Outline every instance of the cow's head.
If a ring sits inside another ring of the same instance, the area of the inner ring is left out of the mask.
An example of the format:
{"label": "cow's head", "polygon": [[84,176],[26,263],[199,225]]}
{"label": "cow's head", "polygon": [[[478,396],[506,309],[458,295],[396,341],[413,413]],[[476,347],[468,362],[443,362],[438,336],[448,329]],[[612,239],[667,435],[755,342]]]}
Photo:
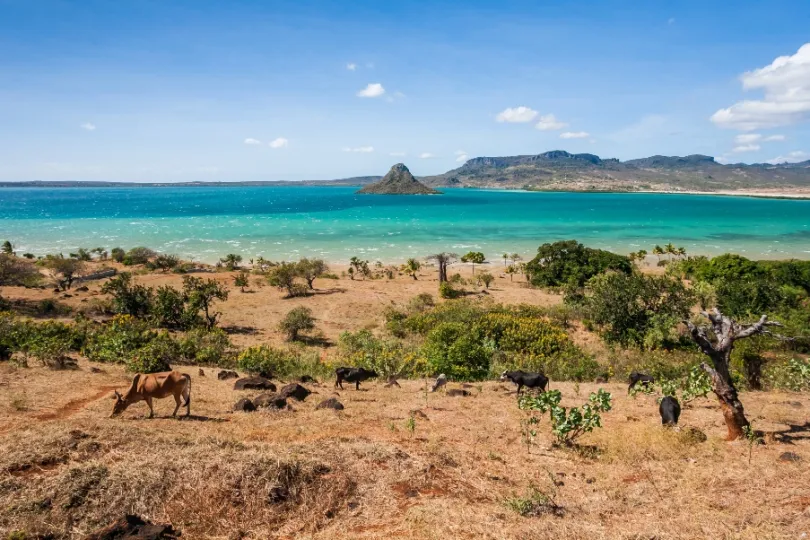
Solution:
{"label": "cow's head", "polygon": [[503,382],[507,380],[508,378],[507,374],[508,372],[509,371],[505,371],[501,374],[500,379],[500,381]]}
{"label": "cow's head", "polygon": [[376,371],[372,370],[369,370],[367,373],[370,378],[375,378],[379,377],[379,375]]}
{"label": "cow's head", "polygon": [[111,418],[116,416],[120,414],[127,408],[129,404],[117,390],[114,393],[113,399],[115,400],[113,411],[111,415]]}

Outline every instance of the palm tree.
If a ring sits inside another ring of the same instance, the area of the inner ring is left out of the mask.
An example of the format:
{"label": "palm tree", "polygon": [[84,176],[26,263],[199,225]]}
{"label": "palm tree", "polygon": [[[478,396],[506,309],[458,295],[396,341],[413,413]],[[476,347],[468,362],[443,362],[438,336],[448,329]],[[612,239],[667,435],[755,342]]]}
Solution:
{"label": "palm tree", "polygon": [[513,263],[514,264],[522,260],[522,258],[519,254],[515,253],[512,253],[509,258]]}
{"label": "palm tree", "polygon": [[669,243],[664,246],[665,253],[666,253],[670,256],[669,260],[672,261],[672,256],[676,253],[677,249],[675,247],[672,243]]}
{"label": "palm tree", "polygon": [[13,247],[10,241],[7,240],[2,243],[2,245],[0,248],[0,252],[10,255],[14,254]]}
{"label": "palm tree", "polygon": [[664,250],[662,249],[660,245],[655,245],[652,251],[653,254],[657,256],[659,262],[659,264],[661,259],[661,255],[664,254]]}
{"label": "palm tree", "polygon": [[686,249],[683,247],[679,247],[678,249],[677,247],[676,254],[679,256],[677,257],[682,257],[686,256]]}
{"label": "palm tree", "polygon": [[513,265],[511,265],[506,268],[505,272],[510,275],[510,282],[512,282],[513,277],[516,272],[517,274],[517,268]]}
{"label": "palm tree", "polygon": [[443,283],[447,281],[447,266],[455,261],[458,257],[458,255],[454,253],[443,252],[430,255],[425,259],[434,261],[438,264],[439,274],[439,282]]}
{"label": "palm tree", "polygon": [[504,262],[504,266],[506,266],[507,262],[508,258],[509,260],[509,255],[506,253],[505,252],[502,256]]}

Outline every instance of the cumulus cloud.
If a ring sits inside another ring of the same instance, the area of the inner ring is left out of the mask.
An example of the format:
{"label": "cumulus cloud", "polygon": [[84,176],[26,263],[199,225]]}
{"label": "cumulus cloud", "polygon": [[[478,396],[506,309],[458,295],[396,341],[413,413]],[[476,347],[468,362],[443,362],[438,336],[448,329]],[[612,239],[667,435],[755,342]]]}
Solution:
{"label": "cumulus cloud", "polygon": [[289,142],[286,138],[282,137],[278,137],[269,143],[270,148],[283,148],[288,146],[288,142]]}
{"label": "cumulus cloud", "polygon": [[462,150],[457,150],[454,154],[456,157],[455,161],[458,162],[463,162],[467,161],[468,157],[468,155],[466,151]]}
{"label": "cumulus cloud", "polygon": [[80,127],[85,130],[90,131],[94,131],[96,128],[97,127],[93,124],[88,122],[83,124]]}
{"label": "cumulus cloud", "polygon": [[760,145],[756,144],[742,144],[744,145],[735,146],[732,150],[733,153],[743,153],[757,151],[761,149]]}
{"label": "cumulus cloud", "polygon": [[363,146],[361,147],[345,147],[341,150],[344,152],[365,153],[370,153],[374,151],[374,148],[371,146]]}
{"label": "cumulus cloud", "polygon": [[510,123],[524,123],[531,122],[538,114],[538,112],[530,108],[523,106],[512,108],[508,108],[501,112],[496,117],[496,121]]}
{"label": "cumulus cloud", "polygon": [[772,164],[795,163],[810,160],[810,153],[802,151],[793,151],[785,155],[776,157],[766,162]]}
{"label": "cumulus cloud", "polygon": [[419,155],[420,160],[421,159],[431,159],[435,157],[435,155],[431,153],[427,152],[424,152]]}
{"label": "cumulus cloud", "polygon": [[357,64],[353,63],[349,63],[346,65],[346,69],[351,71],[355,71],[357,68]]}
{"label": "cumulus cloud", "polygon": [[749,144],[758,141],[763,138],[761,134],[753,133],[745,134],[737,135],[734,140],[736,144],[740,145]]}
{"label": "cumulus cloud", "polygon": [[568,124],[557,120],[553,113],[552,114],[540,116],[539,121],[536,125],[536,128],[543,131],[548,131],[559,130],[565,128]]}
{"label": "cumulus cloud", "polygon": [[357,95],[359,97],[369,98],[373,98],[381,96],[385,93],[384,87],[379,83],[369,83],[366,88],[358,92]]}
{"label": "cumulus cloud", "polygon": [[780,134],[776,134],[774,135],[768,136],[763,139],[763,141],[769,142],[774,141],[783,141],[785,140],[785,136]]}
{"label": "cumulus cloud", "polygon": [[560,138],[565,139],[580,139],[590,137],[589,133],[582,131],[577,132],[565,132],[560,135]]}
{"label": "cumulus cloud", "polygon": [[710,120],[720,127],[746,131],[788,125],[802,122],[810,119],[810,43],[806,43],[794,55],[777,57],[770,65],[745,73],[740,77],[744,90],[762,90],[765,98],[758,100],[743,100],[716,112]]}
{"label": "cumulus cloud", "polygon": [[258,140],[253,138],[247,138],[244,140],[244,144],[249,145],[260,145],[261,143],[262,142]]}

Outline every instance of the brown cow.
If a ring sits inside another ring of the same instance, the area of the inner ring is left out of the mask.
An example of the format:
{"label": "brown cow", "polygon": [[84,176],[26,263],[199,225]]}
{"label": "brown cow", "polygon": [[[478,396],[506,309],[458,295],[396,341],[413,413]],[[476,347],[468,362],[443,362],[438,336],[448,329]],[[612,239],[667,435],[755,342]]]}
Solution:
{"label": "brown cow", "polygon": [[123,412],[128,406],[141,401],[146,401],[150,411],[149,418],[154,418],[152,399],[161,399],[173,395],[176,402],[176,407],[172,416],[176,416],[177,412],[181,406],[181,395],[185,400],[185,405],[187,409],[186,417],[190,416],[190,403],[191,379],[189,375],[175,371],[147,374],[136,374],[128,391],[123,397],[116,389],[114,398],[116,401],[111,418]]}

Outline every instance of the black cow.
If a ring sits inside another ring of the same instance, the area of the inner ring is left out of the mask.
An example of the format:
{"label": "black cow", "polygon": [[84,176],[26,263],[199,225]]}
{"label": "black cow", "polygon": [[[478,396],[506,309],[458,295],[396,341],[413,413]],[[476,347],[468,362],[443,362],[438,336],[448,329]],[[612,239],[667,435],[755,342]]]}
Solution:
{"label": "black cow", "polygon": [[540,388],[541,391],[545,391],[548,384],[549,380],[544,374],[537,372],[526,372],[519,370],[515,371],[504,371],[499,379],[502,381],[510,380],[518,386],[517,393],[519,395],[523,386],[530,388]]}
{"label": "black cow", "polygon": [[379,376],[375,371],[362,368],[340,367],[335,370],[336,376],[335,388],[343,389],[342,383],[344,380],[347,382],[356,384],[356,390],[359,390],[360,382],[364,381],[370,378],[375,378]]}
{"label": "black cow", "polygon": [[678,424],[678,422],[681,410],[680,404],[676,398],[670,396],[666,396],[661,401],[659,407],[659,411],[663,425],[673,426]]}
{"label": "black cow", "polygon": [[644,385],[652,385],[655,381],[653,377],[647,374],[639,372],[634,371],[629,374],[629,379],[628,394],[637,384],[641,383]]}

